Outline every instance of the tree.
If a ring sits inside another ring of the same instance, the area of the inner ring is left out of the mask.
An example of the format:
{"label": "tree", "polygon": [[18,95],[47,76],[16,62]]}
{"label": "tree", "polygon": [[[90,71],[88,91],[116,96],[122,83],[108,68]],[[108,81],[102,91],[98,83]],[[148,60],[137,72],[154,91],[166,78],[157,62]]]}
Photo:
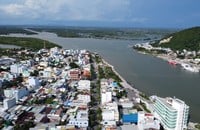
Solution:
{"label": "tree", "polygon": [[72,68],[79,68],[79,67],[76,63],[72,62],[68,65]]}

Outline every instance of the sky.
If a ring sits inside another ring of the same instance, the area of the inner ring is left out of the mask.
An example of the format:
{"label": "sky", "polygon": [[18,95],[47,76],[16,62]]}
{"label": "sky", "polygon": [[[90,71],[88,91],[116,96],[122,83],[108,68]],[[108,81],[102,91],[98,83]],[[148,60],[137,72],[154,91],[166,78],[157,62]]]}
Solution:
{"label": "sky", "polygon": [[185,28],[195,26],[200,26],[200,0],[0,0],[0,25],[46,25],[85,26],[115,27],[152,27],[175,28]]}

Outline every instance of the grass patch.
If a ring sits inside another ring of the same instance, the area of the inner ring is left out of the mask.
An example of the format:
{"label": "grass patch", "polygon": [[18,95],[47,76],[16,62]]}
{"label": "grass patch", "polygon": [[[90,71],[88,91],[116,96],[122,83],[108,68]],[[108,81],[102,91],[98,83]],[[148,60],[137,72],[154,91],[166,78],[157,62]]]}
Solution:
{"label": "grass patch", "polygon": [[0,36],[0,44],[10,45],[14,45],[19,46],[23,48],[27,48],[37,50],[42,49],[44,47],[44,43],[45,43],[45,47],[48,49],[50,48],[57,47],[61,48],[62,47],[58,45],[45,40],[35,38],[31,38],[17,37],[8,37]]}

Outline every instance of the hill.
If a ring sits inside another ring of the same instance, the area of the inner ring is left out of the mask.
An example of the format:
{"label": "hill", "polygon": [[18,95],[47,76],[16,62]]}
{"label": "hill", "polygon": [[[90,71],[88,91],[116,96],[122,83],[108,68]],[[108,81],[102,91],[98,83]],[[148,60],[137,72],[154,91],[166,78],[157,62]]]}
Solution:
{"label": "hill", "polygon": [[[186,29],[169,35],[165,37],[159,41],[158,41],[151,45],[155,46],[159,46],[162,47],[171,48],[173,50],[181,50],[185,49],[191,51],[199,51],[200,49],[200,27],[195,27],[187,29]],[[163,42],[164,41],[166,42]]]}

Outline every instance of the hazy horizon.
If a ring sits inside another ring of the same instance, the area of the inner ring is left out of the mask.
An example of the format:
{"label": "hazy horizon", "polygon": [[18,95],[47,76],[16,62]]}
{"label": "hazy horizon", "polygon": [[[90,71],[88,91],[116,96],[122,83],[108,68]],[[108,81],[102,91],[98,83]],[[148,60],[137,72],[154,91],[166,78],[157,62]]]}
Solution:
{"label": "hazy horizon", "polygon": [[20,0],[1,0],[0,3],[0,25],[28,25],[57,26],[92,27],[98,27],[131,28],[187,28],[196,26],[200,26],[200,10],[199,6],[200,2],[199,0],[188,1],[190,0],[175,1],[169,0],[170,1],[151,0],[147,1],[143,0],[110,0],[106,1],[98,0],[86,0],[84,1],[78,0]]}

